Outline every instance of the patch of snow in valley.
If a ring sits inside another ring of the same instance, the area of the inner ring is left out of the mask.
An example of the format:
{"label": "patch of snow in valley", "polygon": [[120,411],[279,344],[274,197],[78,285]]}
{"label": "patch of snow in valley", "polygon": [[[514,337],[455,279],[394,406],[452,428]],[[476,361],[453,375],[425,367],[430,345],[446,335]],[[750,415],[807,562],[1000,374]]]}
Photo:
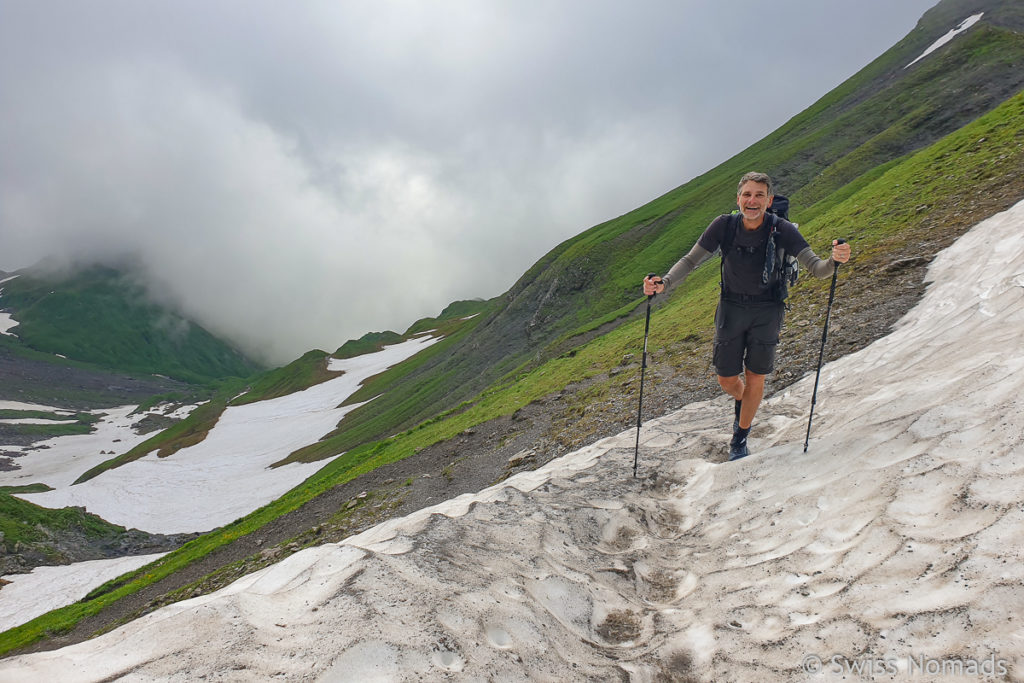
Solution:
{"label": "patch of snow in valley", "polygon": [[952,29],[938,39],[931,45],[920,55],[903,68],[908,68],[917,62],[952,40],[953,38],[967,30],[980,20],[984,14],[983,12],[972,15],[959,24],[956,28]]}
{"label": "patch of snow in valley", "polygon": [[[19,325],[19,322],[14,320],[11,313],[0,312],[0,334],[11,336],[18,336],[8,331]],[[0,280],[0,285],[19,276],[16,275]],[[1,296],[3,291],[0,287],[0,294]]]}
{"label": "patch of snow in valley", "polygon": [[[438,341],[438,337],[423,336],[384,348],[378,352],[343,360],[331,359],[329,369],[345,373],[338,377],[284,397],[228,408],[203,441],[161,459],[154,453],[106,472],[81,484],[69,485],[89,467],[70,467],[67,462],[56,463],[52,452],[43,451],[29,463],[22,463],[28,456],[17,459],[22,471],[0,473],[0,484],[42,482],[54,487],[53,491],[18,495],[25,500],[50,508],[80,506],[110,522],[155,533],[202,532],[227,524],[280,497],[324,466],[326,461],[270,467],[300,448],[315,443],[334,429],[341,418],[359,404],[338,407],[366,380]],[[49,463],[45,478],[39,473],[44,462]],[[101,456],[99,463],[112,456]]]}
{"label": "patch of snow in valley", "polygon": [[159,559],[163,553],[103,560],[94,560],[59,566],[38,567],[30,573],[6,575],[0,578],[9,583],[0,588],[0,632],[27,622],[49,611],[80,600],[92,590],[106,582]]}
{"label": "patch of snow in valley", "polygon": [[0,334],[4,334],[10,336],[18,336],[8,330],[10,330],[19,325],[19,322],[13,319],[12,315],[9,313],[0,312]]}
{"label": "patch of snow in valley", "polygon": [[[88,434],[55,437],[38,443],[26,450],[26,454],[16,460],[17,470],[0,472],[0,485],[13,486],[43,483],[55,488],[67,487],[81,475],[93,467],[127,451],[153,435],[138,435],[130,427],[143,416],[131,414],[137,406],[123,406],[91,413],[104,415],[93,426],[95,430]],[[13,408],[20,410],[43,410],[58,412],[54,408],[43,406],[24,407],[32,404],[16,404],[12,402],[0,402],[0,407],[9,404],[23,407]]]}
{"label": "patch of snow in valley", "polygon": [[0,410],[42,411],[51,412],[57,414],[73,415],[76,411],[67,410],[44,405],[5,400],[0,400]]}
{"label": "patch of snow in valley", "polygon": [[78,422],[76,419],[66,420],[53,420],[41,418],[0,418],[0,424],[15,424],[38,425],[51,425],[74,424]]}
{"label": "patch of snow in valley", "polygon": [[823,368],[811,448],[801,452],[814,375],[765,402],[751,436],[751,457],[722,464],[733,416],[731,399],[698,402],[643,425],[639,480],[631,476],[635,430],[628,430],[486,489],[372,528],[339,544],[309,548],[211,594],[167,606],[106,635],[66,648],[0,660],[0,680],[103,680],[268,679],[339,681],[501,680],[766,681],[877,680],[917,676],[989,665],[1000,680],[1020,680],[1024,657],[1024,360],[1024,202],[979,224],[932,262],[927,293],[888,336]]}

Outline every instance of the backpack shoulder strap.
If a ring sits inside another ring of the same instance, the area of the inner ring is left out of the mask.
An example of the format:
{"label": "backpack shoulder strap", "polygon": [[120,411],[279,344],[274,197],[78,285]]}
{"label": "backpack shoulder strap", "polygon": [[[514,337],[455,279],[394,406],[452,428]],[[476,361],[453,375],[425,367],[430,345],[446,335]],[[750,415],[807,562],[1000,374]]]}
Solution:
{"label": "backpack shoulder strap", "polygon": [[723,259],[731,248],[738,230],[738,213],[734,212],[730,214],[721,214],[726,218],[728,222],[724,229],[720,246]]}

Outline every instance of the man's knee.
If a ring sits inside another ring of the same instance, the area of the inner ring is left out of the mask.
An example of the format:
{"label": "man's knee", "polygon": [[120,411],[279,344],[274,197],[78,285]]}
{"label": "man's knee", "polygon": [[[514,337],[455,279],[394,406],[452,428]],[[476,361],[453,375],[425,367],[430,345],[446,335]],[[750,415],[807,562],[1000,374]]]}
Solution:
{"label": "man's knee", "polygon": [[745,373],[746,385],[751,386],[763,386],[765,383],[767,375],[754,372],[746,368]]}
{"label": "man's knee", "polygon": [[718,375],[717,378],[721,387],[726,393],[739,400],[746,388],[745,384],[740,375],[726,376]]}
{"label": "man's knee", "polygon": [[718,374],[717,379],[721,387],[727,389],[743,385],[744,381],[740,375],[724,376]]}

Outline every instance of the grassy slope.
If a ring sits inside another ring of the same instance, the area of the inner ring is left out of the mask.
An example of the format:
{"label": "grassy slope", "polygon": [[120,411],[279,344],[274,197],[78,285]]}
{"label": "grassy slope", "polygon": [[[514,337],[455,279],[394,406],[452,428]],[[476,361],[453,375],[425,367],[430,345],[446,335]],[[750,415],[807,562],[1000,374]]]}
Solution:
{"label": "grassy slope", "polygon": [[48,509],[16,498],[10,493],[39,491],[46,487],[38,486],[7,488],[0,492],[0,531],[2,535],[0,545],[5,553],[12,553],[20,546],[37,549],[40,553],[51,556],[58,563],[61,559],[54,549],[46,543],[52,536],[47,530],[78,530],[87,538],[113,538],[125,532],[124,527],[108,523],[97,516],[84,512],[81,508]]}
{"label": "grassy slope", "polygon": [[141,288],[130,277],[110,268],[96,266],[63,277],[26,273],[4,284],[3,305],[13,309],[19,322],[16,332],[23,345],[46,354],[56,354],[104,368],[132,372],[164,375],[195,384],[203,384],[226,377],[247,377],[260,369],[256,364],[200,327],[149,301]]}
{"label": "grassy slope", "polygon": [[[856,245],[857,257],[843,277],[857,276],[857,262],[867,264],[908,235],[918,235],[931,216],[947,211],[964,196],[983,191],[992,184],[1024,174],[1024,93],[1017,95],[992,112],[920,152],[896,162],[817,202],[807,210],[815,216],[801,225],[811,244],[825,243],[835,234],[848,234]],[[642,336],[641,321],[631,321],[577,349],[508,379],[483,393],[462,409],[427,421],[395,437],[356,448],[331,462],[307,481],[278,500],[236,522],[193,541],[155,563],[99,588],[86,600],[50,613],[0,635],[0,654],[65,629],[108,604],[183,567],[219,547],[253,531],[334,486],[382,464],[408,456],[421,447],[454,436],[462,430],[496,416],[509,413],[580,378],[600,375],[616,364],[623,355],[635,351],[636,340]],[[688,338],[696,345],[709,333],[708,326],[717,293],[717,270],[706,266],[695,273],[656,313],[652,326],[652,348]],[[794,296],[828,287],[825,281],[806,280],[794,290]]]}
{"label": "grassy slope", "polygon": [[79,434],[87,434],[93,431],[93,424],[99,420],[100,416],[89,413],[79,413],[72,415],[61,415],[50,412],[31,410],[0,410],[0,419],[39,419],[51,421],[52,424],[0,424],[0,438],[11,436],[32,436],[40,439]]}

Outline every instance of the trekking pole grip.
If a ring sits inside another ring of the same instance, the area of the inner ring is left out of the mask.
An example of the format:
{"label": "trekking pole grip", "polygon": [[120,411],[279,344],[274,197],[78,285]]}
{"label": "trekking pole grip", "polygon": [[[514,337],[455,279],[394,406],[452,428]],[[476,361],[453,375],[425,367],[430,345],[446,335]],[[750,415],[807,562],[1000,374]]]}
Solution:
{"label": "trekking pole grip", "polygon": [[[651,279],[652,278],[657,277],[657,274],[653,272],[647,274],[647,279]],[[657,294],[652,294],[647,296],[648,301],[650,301]]]}

